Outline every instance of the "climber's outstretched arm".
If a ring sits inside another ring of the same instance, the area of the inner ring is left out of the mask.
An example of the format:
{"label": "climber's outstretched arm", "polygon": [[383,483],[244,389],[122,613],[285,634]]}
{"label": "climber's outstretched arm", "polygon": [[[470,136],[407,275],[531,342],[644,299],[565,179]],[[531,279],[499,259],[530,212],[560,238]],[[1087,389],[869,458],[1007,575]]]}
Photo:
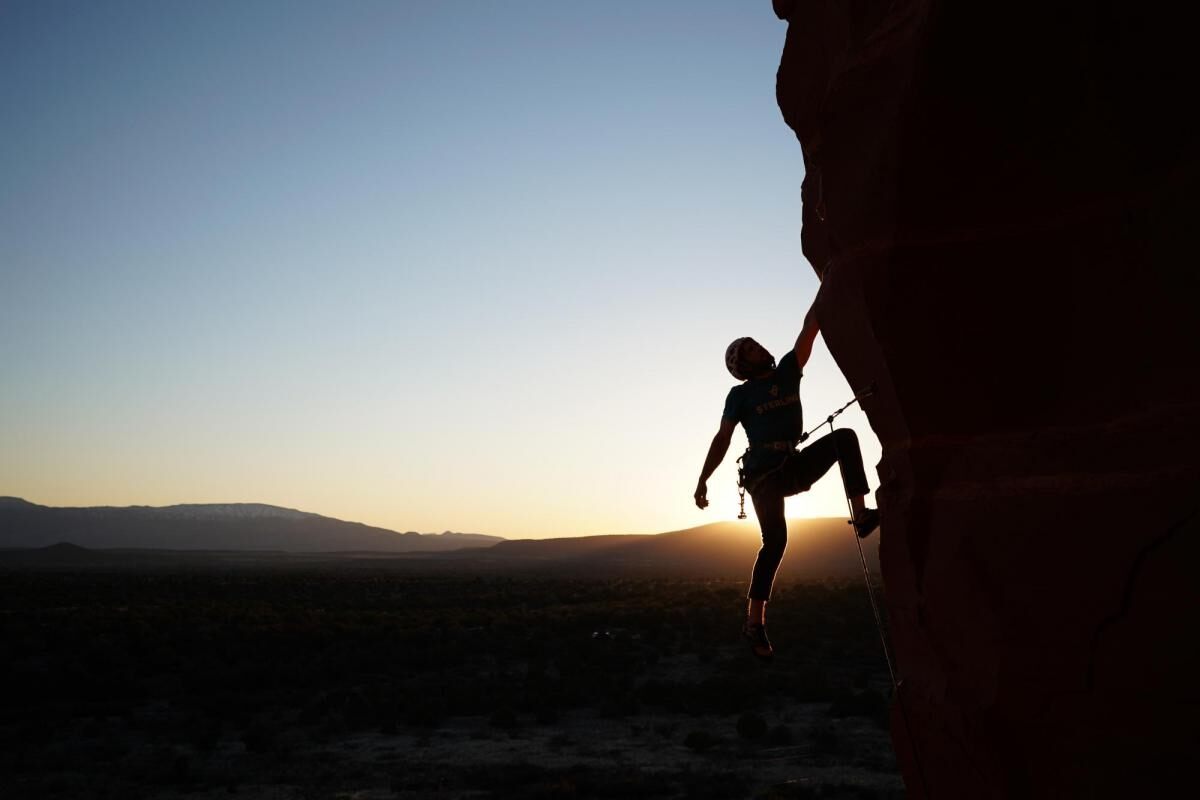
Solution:
{"label": "climber's outstretched arm", "polygon": [[800,332],[795,343],[794,351],[799,367],[802,372],[811,354],[815,339],[819,331],[819,325],[815,313],[815,298],[814,304],[807,312]]}
{"label": "climber's outstretched arm", "polygon": [[733,432],[737,423],[732,420],[722,418],[718,432],[713,437],[697,486],[694,497],[697,506],[702,509],[709,505],[706,497],[707,491],[707,480],[721,463],[729,448]]}

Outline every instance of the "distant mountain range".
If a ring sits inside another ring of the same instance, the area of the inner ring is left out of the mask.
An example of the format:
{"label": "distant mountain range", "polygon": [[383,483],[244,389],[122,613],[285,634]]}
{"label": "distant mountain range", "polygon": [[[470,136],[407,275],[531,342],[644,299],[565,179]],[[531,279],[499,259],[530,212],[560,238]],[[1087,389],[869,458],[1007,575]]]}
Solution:
{"label": "distant mountain range", "polygon": [[436,552],[488,545],[502,541],[502,537],[471,533],[446,532],[438,534],[404,533],[265,504],[191,504],[160,507],[45,507],[12,497],[0,497],[0,548],[39,548],[65,541],[84,548],[139,548],[143,549],[320,552],[370,551],[392,553]]}
{"label": "distant mountain range", "polygon": [[[449,532],[438,534],[401,533],[273,506],[253,504],[135,507],[49,508],[13,498],[0,498],[0,549],[0,566],[61,568],[79,566],[150,568],[166,565],[250,565],[335,563],[384,567],[411,573],[523,574],[550,577],[618,576],[747,578],[761,541],[754,522],[719,522],[680,531],[643,535],[606,535],[568,538],[509,540],[487,535]],[[844,519],[789,520],[789,545],[779,573],[784,580],[859,577],[862,571],[853,533]],[[878,575],[878,532],[862,545],[872,571]]]}
{"label": "distant mountain range", "polygon": [[[540,572],[550,575],[598,574],[697,577],[748,577],[762,538],[755,522],[718,522],[690,529],[650,535],[611,535],[533,540],[506,540],[485,548],[467,548],[439,555],[438,561],[471,563],[478,568]],[[861,563],[853,534],[845,518],[822,518],[788,521],[789,541],[779,576],[789,579],[811,579],[861,576]],[[863,542],[863,551],[873,572],[878,573],[878,533]]]}

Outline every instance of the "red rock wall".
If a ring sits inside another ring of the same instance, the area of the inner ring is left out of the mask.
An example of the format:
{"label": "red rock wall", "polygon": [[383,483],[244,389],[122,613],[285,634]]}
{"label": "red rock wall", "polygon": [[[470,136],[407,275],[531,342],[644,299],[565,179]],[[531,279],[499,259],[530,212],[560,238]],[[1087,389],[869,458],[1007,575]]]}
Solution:
{"label": "red rock wall", "polygon": [[1200,226],[1195,29],[1170,6],[1128,3],[952,3],[933,0],[776,2],[775,10],[789,25],[778,76],[778,103],[805,156],[803,244],[823,283],[818,310],[826,342],[853,387],[879,386],[864,408],[883,445],[878,500],[884,516],[879,543],[887,607],[909,725],[894,702],[892,735],[912,798],[1152,797],[1190,775],[1200,737],[1198,557],[1200,488],[1200,334],[1195,249]]}

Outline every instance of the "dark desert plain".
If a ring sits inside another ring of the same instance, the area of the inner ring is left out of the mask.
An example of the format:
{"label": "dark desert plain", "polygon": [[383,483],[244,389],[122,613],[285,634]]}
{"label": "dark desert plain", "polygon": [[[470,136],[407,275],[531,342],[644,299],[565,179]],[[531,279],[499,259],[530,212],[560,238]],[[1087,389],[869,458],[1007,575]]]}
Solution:
{"label": "dark desert plain", "polygon": [[[313,525],[334,535],[352,524],[268,506],[231,506],[166,509],[50,509],[8,497],[0,506],[0,639],[3,649],[0,792],[6,797],[491,798],[841,798],[884,798],[904,795],[886,730],[890,686],[852,536],[843,519],[795,521],[774,605],[773,632],[779,652],[772,664],[757,664],[737,636],[757,533],[751,524],[723,523],[658,535],[502,541],[441,551],[320,551]],[[156,514],[160,527],[138,531],[143,546],[179,537],[170,520],[195,537],[233,525],[303,524],[311,534],[303,551],[83,547],[66,541],[32,547],[10,546],[40,516],[43,536],[55,533],[54,517]]]}

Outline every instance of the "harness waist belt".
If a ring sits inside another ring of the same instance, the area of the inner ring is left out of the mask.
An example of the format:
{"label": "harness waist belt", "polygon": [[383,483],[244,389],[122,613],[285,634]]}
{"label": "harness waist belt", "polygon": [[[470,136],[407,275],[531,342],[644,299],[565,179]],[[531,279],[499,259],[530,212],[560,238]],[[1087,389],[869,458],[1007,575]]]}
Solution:
{"label": "harness waist belt", "polygon": [[773,441],[771,442],[764,442],[751,445],[749,449],[754,450],[776,450],[783,451],[792,450],[797,446],[797,442],[793,441]]}

